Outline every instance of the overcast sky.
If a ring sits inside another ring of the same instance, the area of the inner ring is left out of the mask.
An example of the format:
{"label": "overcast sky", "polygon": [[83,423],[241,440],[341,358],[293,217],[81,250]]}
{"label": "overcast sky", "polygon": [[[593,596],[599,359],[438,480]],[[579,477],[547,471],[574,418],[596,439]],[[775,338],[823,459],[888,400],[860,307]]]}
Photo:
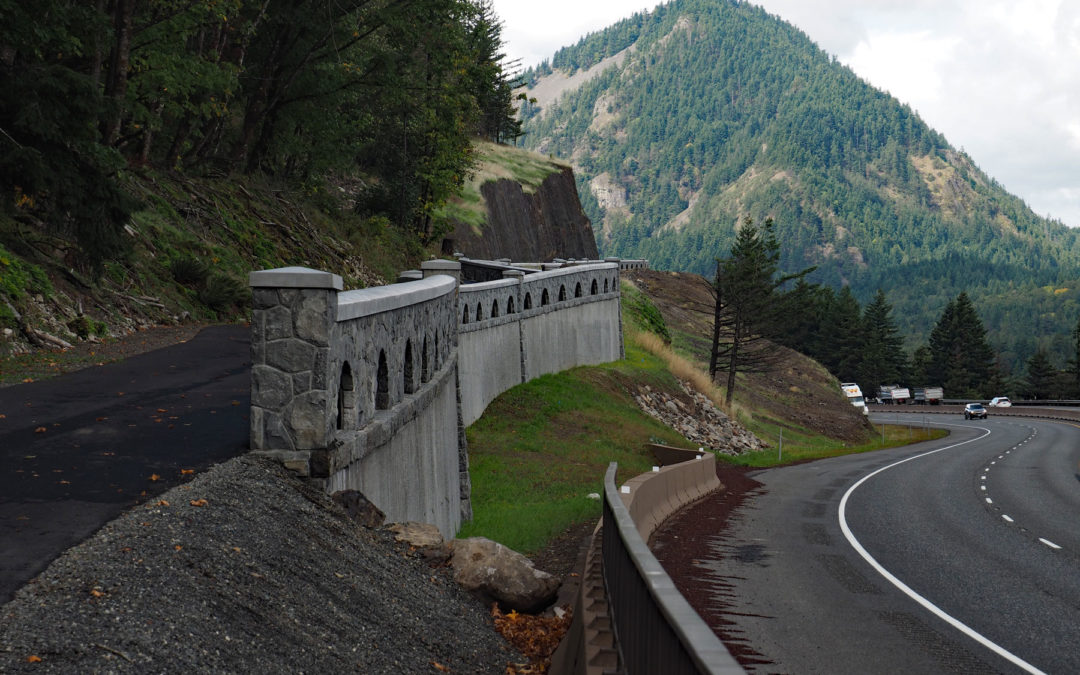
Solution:
{"label": "overcast sky", "polygon": [[[942,133],[953,146],[964,149],[980,167],[1010,191],[1024,199],[1038,214],[1056,218],[1071,226],[1080,226],[1080,3],[1075,0],[759,0],[755,3],[801,29],[815,42],[870,83],[910,105],[933,128]],[[583,36],[658,3],[639,0],[492,0],[503,25],[508,57],[521,59],[524,66],[534,65]]]}

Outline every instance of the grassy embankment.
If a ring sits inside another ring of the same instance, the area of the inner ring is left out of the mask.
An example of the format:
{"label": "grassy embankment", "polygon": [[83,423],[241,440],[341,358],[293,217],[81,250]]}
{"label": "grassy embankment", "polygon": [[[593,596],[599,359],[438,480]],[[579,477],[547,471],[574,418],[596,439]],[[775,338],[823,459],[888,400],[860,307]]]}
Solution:
{"label": "grassy embankment", "polygon": [[[659,312],[634,296],[638,292],[624,284],[624,332],[627,358],[597,367],[583,367],[539,378],[511,389],[492,402],[482,417],[467,429],[474,514],[474,520],[465,524],[458,536],[485,536],[528,555],[543,548],[553,537],[575,524],[599,519],[601,504],[587,495],[602,492],[603,476],[610,461],[618,461],[620,481],[649,470],[654,461],[644,445],[652,441],[690,448],[697,446],[638,409],[629,390],[643,384],[659,391],[678,391],[677,378],[690,381],[721,407],[722,395],[700,368],[667,346],[661,336]],[[782,460],[777,458],[778,446],[732,459],[721,454],[721,460],[761,467],[893,447],[942,435],[906,427],[885,426],[884,440],[879,433],[862,445],[845,444],[737,406],[728,412],[761,438],[776,439],[781,422],[785,428]]]}

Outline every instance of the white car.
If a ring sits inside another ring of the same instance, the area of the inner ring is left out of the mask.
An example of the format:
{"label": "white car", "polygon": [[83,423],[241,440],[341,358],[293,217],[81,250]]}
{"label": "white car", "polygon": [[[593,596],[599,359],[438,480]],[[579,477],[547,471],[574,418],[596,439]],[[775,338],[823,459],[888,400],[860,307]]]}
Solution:
{"label": "white car", "polygon": [[1012,404],[1008,397],[995,397],[988,403],[988,407],[1011,407]]}

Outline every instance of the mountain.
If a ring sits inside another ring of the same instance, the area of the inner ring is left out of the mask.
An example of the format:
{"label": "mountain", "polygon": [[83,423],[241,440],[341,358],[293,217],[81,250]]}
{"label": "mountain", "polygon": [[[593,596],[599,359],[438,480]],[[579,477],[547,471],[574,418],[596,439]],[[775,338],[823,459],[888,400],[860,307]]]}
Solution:
{"label": "mountain", "polygon": [[773,218],[782,248],[782,269],[792,271],[817,265],[811,280],[836,288],[847,284],[864,305],[882,288],[903,327],[908,350],[923,343],[946,303],[965,290],[974,300],[1001,361],[1016,373],[1037,348],[1047,349],[1061,365],[1069,351],[1069,335],[1080,313],[1080,247],[1076,231],[1034,214],[1022,200],[1010,194],[906,106],[860,79],[793,26],[749,3],[726,0],[676,0],[589,35],[525,74],[530,100],[522,105],[526,147],[572,162],[583,202],[604,255],[648,258],[654,267],[710,275],[717,259],[726,255],[741,220]]}

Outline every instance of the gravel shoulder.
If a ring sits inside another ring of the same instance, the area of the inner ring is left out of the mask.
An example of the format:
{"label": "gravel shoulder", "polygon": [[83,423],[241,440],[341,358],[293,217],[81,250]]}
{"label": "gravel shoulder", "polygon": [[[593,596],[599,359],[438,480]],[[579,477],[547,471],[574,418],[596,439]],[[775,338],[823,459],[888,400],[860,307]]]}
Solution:
{"label": "gravel shoulder", "polygon": [[271,462],[247,454],[216,467],[117,518],[81,544],[70,549],[0,609],[0,672],[350,672],[383,673],[419,672],[498,673],[523,660],[496,632],[486,608],[455,584],[447,567],[433,568],[384,529],[370,530],[350,521],[323,493]]}

